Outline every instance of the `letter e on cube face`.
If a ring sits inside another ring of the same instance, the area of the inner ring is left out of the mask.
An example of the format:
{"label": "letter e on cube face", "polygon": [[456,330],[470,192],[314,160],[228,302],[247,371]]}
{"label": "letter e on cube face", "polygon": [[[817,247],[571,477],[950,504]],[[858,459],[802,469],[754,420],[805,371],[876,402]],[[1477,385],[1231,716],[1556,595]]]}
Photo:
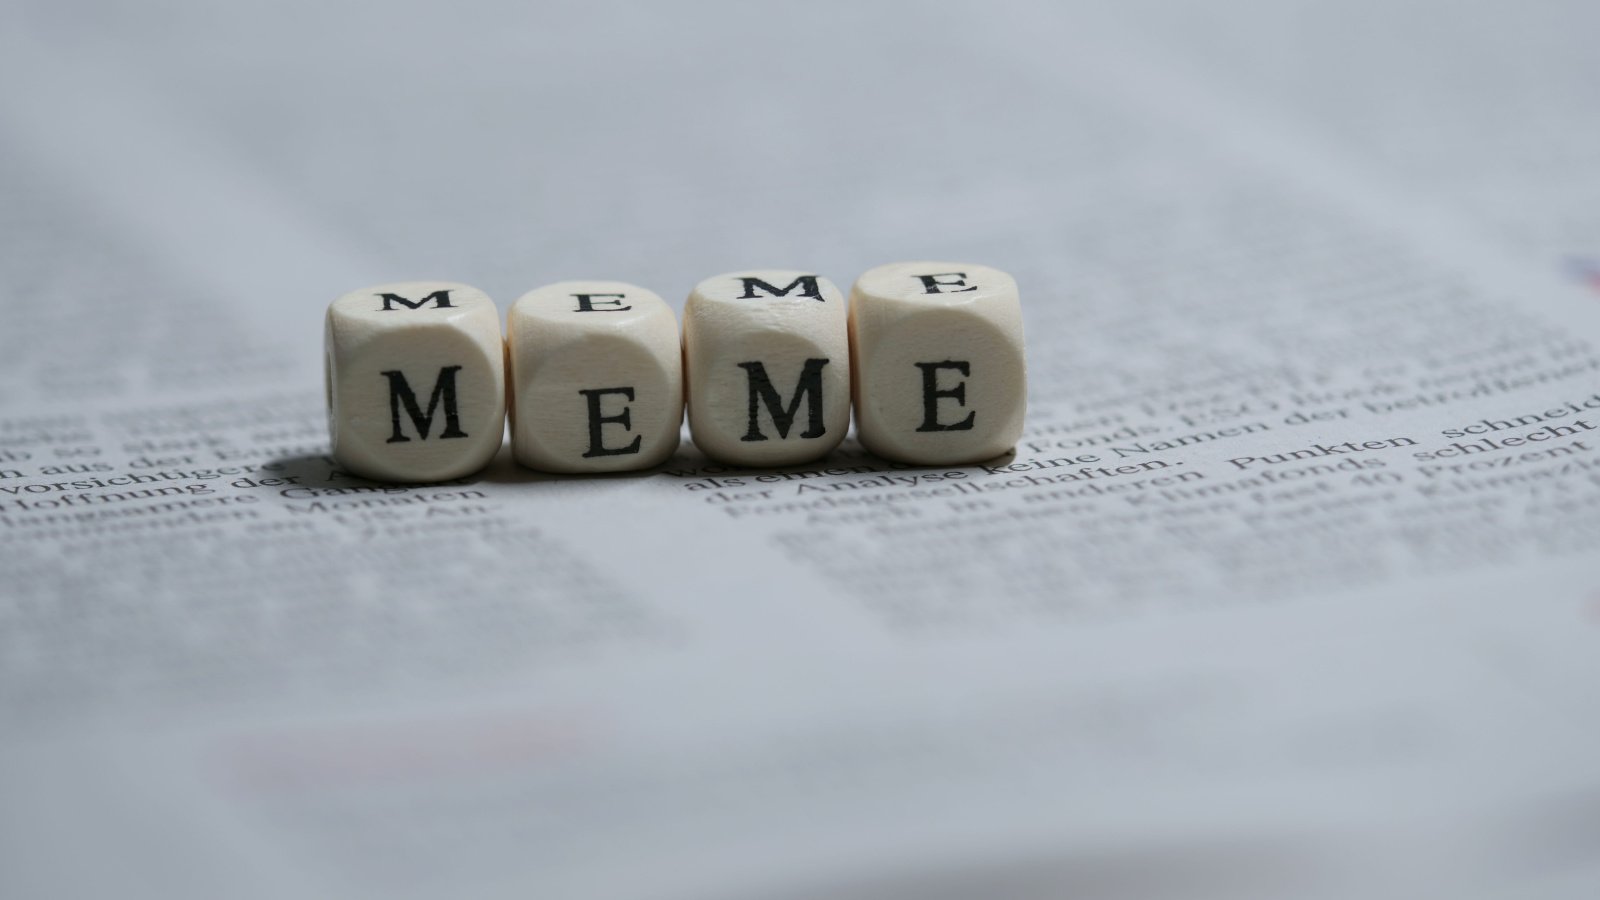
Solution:
{"label": "letter e on cube face", "polygon": [[630,284],[606,281],[567,281],[536,289],[520,297],[509,310],[507,332],[512,391],[511,417],[514,454],[521,464],[554,473],[595,473],[641,469],[660,464],[677,449],[683,414],[682,360],[674,311],[655,293]]}
{"label": "letter e on cube face", "polygon": [[991,459],[1013,448],[1022,431],[1026,402],[1026,373],[1019,297],[1015,279],[1002,271],[979,265],[943,262],[912,262],[879,266],[860,276],[852,290],[848,315],[854,376],[853,391],[859,440],[871,451],[886,458],[922,465],[962,464]]}
{"label": "letter e on cube face", "polygon": [[467,285],[444,282],[410,282],[375,286],[348,293],[335,300],[328,309],[325,333],[326,388],[333,455],[344,468],[363,477],[386,481],[431,482],[469,475],[485,466],[502,444],[505,408],[504,349],[496,306],[486,294]]}
{"label": "letter e on cube face", "polygon": [[688,391],[688,415],[694,442],[707,454],[725,462],[751,466],[793,465],[820,458],[838,446],[849,426],[850,372],[846,301],[836,287],[826,279],[801,271],[756,270],[719,275],[696,285],[685,305],[683,343]]}

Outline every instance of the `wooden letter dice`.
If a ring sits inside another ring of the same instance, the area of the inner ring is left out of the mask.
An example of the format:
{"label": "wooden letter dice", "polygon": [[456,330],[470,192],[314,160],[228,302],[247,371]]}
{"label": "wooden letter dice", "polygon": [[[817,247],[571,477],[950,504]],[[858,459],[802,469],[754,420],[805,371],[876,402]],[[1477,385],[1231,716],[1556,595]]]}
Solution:
{"label": "wooden letter dice", "polygon": [[884,265],[863,273],[852,289],[849,316],[858,438],[871,452],[887,458],[922,465],[953,465],[991,459],[1012,449],[1022,431],[1026,402],[1026,375],[1018,288],[1010,275],[986,266],[941,262],[918,262]]}
{"label": "wooden letter dice", "polygon": [[777,466],[804,463],[824,456],[839,444],[848,430],[850,373],[846,303],[837,288],[823,277],[799,271],[761,270],[718,275],[695,286],[684,309],[684,356],[688,389],[688,415],[694,441],[706,454],[728,463],[752,466]]}
{"label": "wooden letter dice", "polygon": [[387,481],[428,482],[461,477],[483,468],[503,442],[505,405],[504,354],[497,309],[486,294],[466,285],[443,282],[411,282],[377,286],[349,293],[335,300],[328,309],[325,336],[326,381],[333,455],[348,471],[368,478]]}
{"label": "wooden letter dice", "polygon": [[507,327],[512,390],[512,433],[515,458],[524,465],[551,472],[594,473],[647,468],[661,463],[677,449],[683,414],[682,366],[677,323],[673,310],[653,292],[629,284],[606,281],[568,281],[533,290],[517,300],[509,312]]}

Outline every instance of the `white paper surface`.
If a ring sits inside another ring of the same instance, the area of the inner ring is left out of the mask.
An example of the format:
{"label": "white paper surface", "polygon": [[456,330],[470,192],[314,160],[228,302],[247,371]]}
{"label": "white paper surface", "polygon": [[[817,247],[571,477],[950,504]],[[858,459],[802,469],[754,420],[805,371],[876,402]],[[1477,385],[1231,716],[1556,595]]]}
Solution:
{"label": "white paper surface", "polygon": [[[388,8],[18,5],[0,34],[0,222],[7,293],[0,351],[0,896],[681,898],[1379,896],[1592,897],[1600,880],[1600,281],[1592,8],[1577,4],[1141,4],[867,4]],[[464,483],[397,488],[343,478],[325,457],[319,317],[333,296],[371,282],[441,277],[480,285],[504,307],[524,290],[566,277],[632,280],[677,303],[706,274],[758,266],[811,267],[843,285],[871,265],[907,258],[966,258],[1013,272],[1022,288],[1030,367],[1029,426],[1015,456],[980,466],[911,470],[844,448],[816,466],[734,472],[686,448],[661,470],[611,477],[548,477],[500,460]]]}

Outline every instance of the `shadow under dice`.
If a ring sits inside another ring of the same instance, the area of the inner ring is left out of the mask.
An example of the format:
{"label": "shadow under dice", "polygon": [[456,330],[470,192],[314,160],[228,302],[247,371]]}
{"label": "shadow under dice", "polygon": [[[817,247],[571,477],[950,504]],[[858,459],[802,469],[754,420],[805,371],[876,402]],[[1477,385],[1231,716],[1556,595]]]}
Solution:
{"label": "shadow under dice", "polygon": [[325,352],[330,431],[334,458],[346,469],[360,476],[383,481],[430,482],[466,476],[484,467],[502,444],[505,410],[504,350],[498,312],[489,296],[467,285],[444,282],[410,282],[376,286],[344,294],[330,305],[326,319]]}

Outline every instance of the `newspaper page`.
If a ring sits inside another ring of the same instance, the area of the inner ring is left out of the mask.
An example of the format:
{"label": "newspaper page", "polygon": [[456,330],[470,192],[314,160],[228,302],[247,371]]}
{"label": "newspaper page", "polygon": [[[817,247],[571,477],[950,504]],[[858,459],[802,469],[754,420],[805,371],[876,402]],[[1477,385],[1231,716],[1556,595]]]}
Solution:
{"label": "newspaper page", "polygon": [[[16,5],[0,33],[0,261],[8,286],[0,349],[0,897],[783,898],[1447,896],[1592,897],[1600,878],[1600,298],[1589,262],[1600,253],[1591,7],[1519,5],[1168,3],[870,4],[384,8]],[[392,485],[351,478],[329,457],[319,344],[325,304],[361,284],[439,277],[480,285],[501,303],[560,278],[629,279],[678,302],[705,275],[758,265],[813,268],[842,285],[873,264],[912,258],[970,259],[1012,272],[1022,288],[1029,368],[1028,426],[1013,455],[970,466],[912,467],[875,458],[853,441],[809,466],[749,470],[709,460],[689,442],[663,467],[622,476],[550,476],[499,458],[479,475],[436,485]]]}

